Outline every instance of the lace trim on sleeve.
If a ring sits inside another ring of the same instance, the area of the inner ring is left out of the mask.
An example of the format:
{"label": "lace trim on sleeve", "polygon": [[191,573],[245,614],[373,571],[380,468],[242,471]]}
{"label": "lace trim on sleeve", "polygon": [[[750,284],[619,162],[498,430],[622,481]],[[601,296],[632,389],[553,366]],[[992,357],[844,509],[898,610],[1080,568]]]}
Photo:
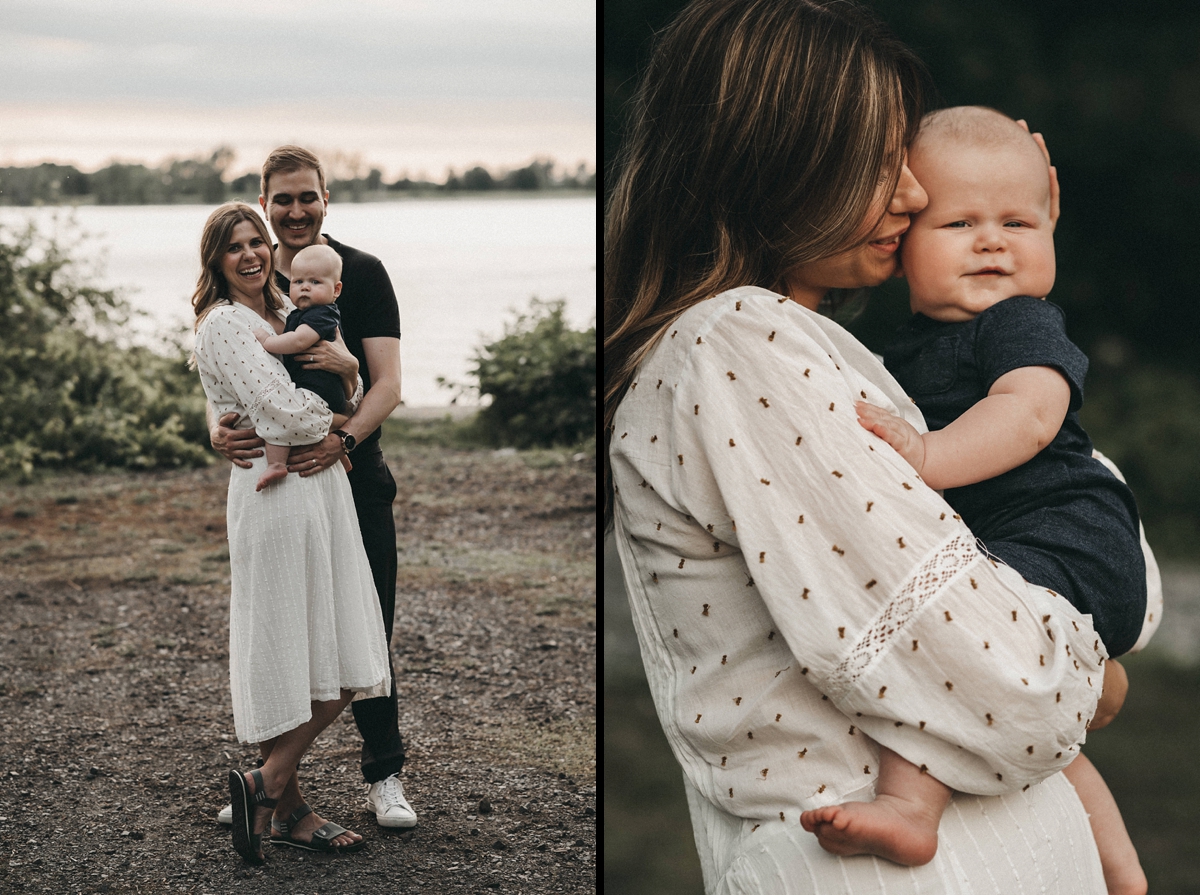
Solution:
{"label": "lace trim on sleeve", "polygon": [[836,699],[846,694],[890,646],[892,640],[898,636],[907,622],[915,616],[924,605],[939,596],[959,574],[980,558],[974,538],[960,533],[935,550],[916,568],[833,672],[828,683],[830,698]]}
{"label": "lace trim on sleeve", "polygon": [[290,381],[286,381],[278,377],[272,377],[268,383],[255,397],[254,401],[247,411],[247,415],[253,419],[258,418],[263,406],[272,395],[286,385],[290,385]]}

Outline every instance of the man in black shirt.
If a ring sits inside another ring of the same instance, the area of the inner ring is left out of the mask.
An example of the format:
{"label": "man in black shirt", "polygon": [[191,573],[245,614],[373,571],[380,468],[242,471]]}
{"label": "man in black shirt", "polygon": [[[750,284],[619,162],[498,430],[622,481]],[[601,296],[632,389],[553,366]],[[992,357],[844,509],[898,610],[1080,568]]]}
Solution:
{"label": "man in black shirt", "polygon": [[[292,258],[305,246],[330,245],[343,259],[342,291],[337,303],[342,318],[342,341],[319,343],[296,358],[310,368],[340,373],[352,369],[355,358],[365,391],[360,406],[343,428],[329,434],[321,443],[294,448],[289,460],[288,470],[308,477],[349,455],[353,466],[349,478],[364,544],[380,600],[386,636],[390,645],[394,614],[396,581],[396,535],[391,505],[397,488],[379,447],[380,425],[400,402],[399,314],[396,296],[380,259],[336,241],[320,231],[329,201],[322,167],[314,154],[294,145],[273,150],[263,167],[260,202],[278,242],[275,252],[277,282],[284,294],[288,294]],[[352,702],[352,711],[363,739],[362,770],[368,786],[368,805],[383,827],[413,827],[418,819],[406,799],[398,775],[406,756],[399,730],[394,668],[391,696]],[[249,466],[249,458],[260,456],[262,443],[253,430],[232,430],[232,413],[211,426],[212,447],[236,464]],[[228,808],[217,817],[223,823],[225,819]]]}

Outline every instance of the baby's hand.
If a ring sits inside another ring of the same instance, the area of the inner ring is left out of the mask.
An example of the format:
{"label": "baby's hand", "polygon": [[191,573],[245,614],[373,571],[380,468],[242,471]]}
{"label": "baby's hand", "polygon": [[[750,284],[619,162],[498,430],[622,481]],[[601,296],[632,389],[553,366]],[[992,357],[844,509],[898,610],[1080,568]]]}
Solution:
{"label": "baby's hand", "polygon": [[855,405],[860,424],[886,442],[894,449],[920,474],[925,463],[925,444],[921,436],[913,426],[901,418],[881,408],[859,400]]}
{"label": "baby's hand", "polygon": [[261,343],[265,345],[266,340],[275,334],[269,332],[265,329],[258,329],[254,331],[255,338]]}

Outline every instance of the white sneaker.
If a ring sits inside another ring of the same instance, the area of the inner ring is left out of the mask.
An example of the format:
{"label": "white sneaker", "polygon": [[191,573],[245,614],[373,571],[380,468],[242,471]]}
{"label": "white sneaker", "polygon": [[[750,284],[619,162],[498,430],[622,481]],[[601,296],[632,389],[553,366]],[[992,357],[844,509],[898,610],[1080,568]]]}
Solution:
{"label": "white sneaker", "polygon": [[379,826],[392,828],[410,828],[417,825],[417,816],[405,796],[401,782],[396,775],[391,775],[383,780],[369,785],[367,800],[368,808],[375,813]]}
{"label": "white sneaker", "polygon": [[233,821],[233,810],[232,805],[227,805],[217,814],[217,822],[222,825],[231,826]]}

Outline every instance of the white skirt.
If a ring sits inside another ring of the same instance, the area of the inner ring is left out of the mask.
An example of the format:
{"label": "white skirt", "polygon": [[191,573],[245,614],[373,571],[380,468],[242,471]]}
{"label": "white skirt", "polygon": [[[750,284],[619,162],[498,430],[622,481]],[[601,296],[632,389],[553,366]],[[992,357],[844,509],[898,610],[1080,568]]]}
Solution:
{"label": "white skirt", "polygon": [[267,460],[260,456],[249,470],[233,465],[228,492],[227,517],[231,571],[230,628],[230,681],[236,733],[240,741],[258,743],[294,729],[311,718],[310,701],[337,700],[342,689],[355,690],[354,700],[390,694],[388,652],[379,603],[362,541],[348,480],[340,463],[305,479],[293,473],[259,493],[254,490]]}
{"label": "white skirt", "polygon": [[766,822],[751,834],[747,823],[715,809],[684,778],[708,895],[1012,895],[1104,895],[1107,891],[1088,817],[1071,783],[1060,773],[1025,791],[1002,796],[984,797],[955,793],[941,821],[938,852],[931,864],[908,868],[873,856],[837,857],[821,849],[815,837],[796,823]]}

